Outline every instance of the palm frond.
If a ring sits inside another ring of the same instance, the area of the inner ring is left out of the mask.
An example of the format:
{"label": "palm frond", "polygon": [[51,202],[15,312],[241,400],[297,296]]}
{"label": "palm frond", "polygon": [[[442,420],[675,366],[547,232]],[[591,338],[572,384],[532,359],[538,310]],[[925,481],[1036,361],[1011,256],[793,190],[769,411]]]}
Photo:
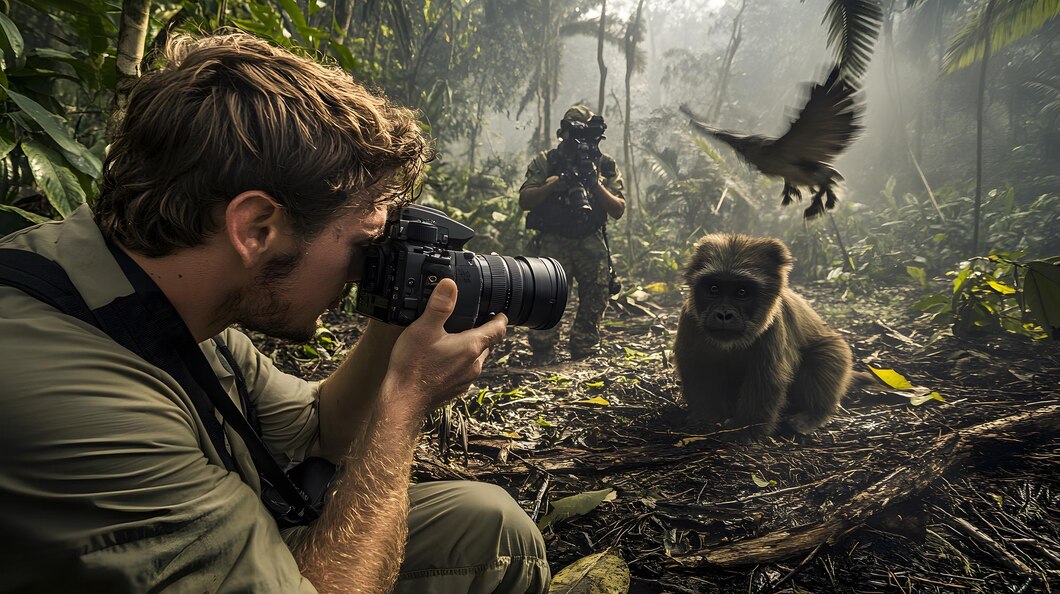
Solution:
{"label": "palm frond", "polygon": [[1060,88],[1055,79],[1050,81],[1041,80],[1029,81],[1024,83],[1025,87],[1031,90],[1041,98],[1039,113],[1042,118],[1050,118],[1054,127],[1060,119]]}
{"label": "palm frond", "polygon": [[[1008,0],[997,3],[992,20],[990,32],[992,52],[1003,48],[1040,28],[1051,19],[1060,15],[1060,0]],[[987,1],[982,1],[978,9],[969,13],[962,27],[952,39],[943,61],[943,71],[951,73],[976,63],[982,59],[985,49],[985,40],[982,34],[986,13]]]}
{"label": "palm frond", "polygon": [[[599,34],[599,19],[585,19],[566,23],[561,26],[559,30],[560,35],[566,37],[572,37],[581,35],[596,38]],[[604,39],[607,43],[614,46],[619,49],[622,49],[624,41],[624,31],[622,25],[613,18],[606,23]]]}
{"label": "palm frond", "polygon": [[678,162],[678,156],[676,150],[671,147],[669,147],[660,151],[648,145],[638,145],[653,174],[661,180],[665,186],[669,186],[681,180],[682,175],[679,169]]}
{"label": "palm frond", "polygon": [[879,0],[830,0],[823,22],[828,24],[828,45],[834,49],[841,76],[853,82],[865,74],[872,55],[873,47],[878,37],[882,25],[883,13]]}

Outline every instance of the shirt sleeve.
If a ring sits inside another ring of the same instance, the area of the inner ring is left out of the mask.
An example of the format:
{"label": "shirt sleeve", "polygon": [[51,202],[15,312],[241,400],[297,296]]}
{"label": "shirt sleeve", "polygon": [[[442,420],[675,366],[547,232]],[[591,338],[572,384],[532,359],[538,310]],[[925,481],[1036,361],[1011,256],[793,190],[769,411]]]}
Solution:
{"label": "shirt sleeve", "polygon": [[546,153],[541,152],[532,160],[527,169],[524,181],[519,190],[543,186],[547,179],[547,170],[548,166]]}
{"label": "shirt sleeve", "polygon": [[[0,444],[0,522],[6,535],[0,541],[0,570],[6,590],[139,592],[164,590],[193,591],[313,592],[256,493],[234,473],[210,462],[203,450],[209,447],[209,437],[197,422],[191,402],[170,376],[115,344],[99,331],[42,305],[42,315],[0,320]],[[0,302],[9,303],[0,287]]]}
{"label": "shirt sleeve", "polygon": [[624,181],[620,171],[614,159],[608,156],[604,156],[601,163],[601,172],[603,179],[603,184],[611,193],[617,197],[624,198]]}

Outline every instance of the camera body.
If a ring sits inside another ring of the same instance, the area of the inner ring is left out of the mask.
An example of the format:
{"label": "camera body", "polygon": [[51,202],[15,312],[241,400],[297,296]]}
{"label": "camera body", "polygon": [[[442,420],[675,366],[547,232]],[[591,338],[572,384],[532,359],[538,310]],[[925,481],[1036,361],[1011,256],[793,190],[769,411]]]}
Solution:
{"label": "camera body", "polygon": [[433,291],[443,278],[452,278],[458,286],[457,304],[445,327],[451,333],[481,325],[498,313],[506,313],[510,325],[522,325],[537,329],[547,329],[557,325],[569,296],[566,275],[558,261],[551,258],[514,257],[476,254],[462,248],[474,235],[474,231],[433,208],[414,205],[400,209],[390,218],[380,239],[367,249],[356,299],[356,311],[389,324],[408,325],[422,314]]}
{"label": "camera body", "polygon": [[561,120],[561,133],[566,133],[561,152],[566,165],[560,173],[560,177],[568,182],[568,189],[561,195],[561,199],[576,219],[583,218],[582,224],[588,221],[592,214],[593,207],[590,201],[589,190],[598,183],[598,164],[602,156],[599,146],[607,127],[601,115],[594,115],[586,122],[567,120]]}

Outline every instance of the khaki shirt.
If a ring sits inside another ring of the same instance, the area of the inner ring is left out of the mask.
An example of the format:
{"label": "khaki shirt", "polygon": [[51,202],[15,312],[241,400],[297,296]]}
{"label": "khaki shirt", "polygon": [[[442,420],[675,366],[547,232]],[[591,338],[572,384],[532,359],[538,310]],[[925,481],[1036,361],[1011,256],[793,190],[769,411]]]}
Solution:
{"label": "khaki shirt", "polygon": [[[260,502],[257,473],[242,441],[230,427],[225,430],[240,473],[226,471],[188,395],[173,378],[112,341],[106,334],[13,288],[0,287],[0,591],[125,592],[168,591],[316,592],[302,576],[272,517]],[[221,335],[239,362],[267,445],[281,463],[300,459],[317,436],[317,386],[281,372],[242,333],[229,329]],[[34,251],[62,265],[90,308],[97,308],[133,290],[110,253],[86,205],[64,221],[41,224],[1,239],[0,247]],[[233,379],[210,341],[199,344],[231,397],[240,404]]]}

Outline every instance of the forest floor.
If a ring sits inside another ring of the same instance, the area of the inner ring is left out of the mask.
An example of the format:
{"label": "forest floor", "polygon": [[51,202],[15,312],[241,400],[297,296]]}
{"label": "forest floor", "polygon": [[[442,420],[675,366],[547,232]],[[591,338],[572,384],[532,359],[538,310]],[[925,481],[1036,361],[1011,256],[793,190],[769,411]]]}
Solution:
{"label": "forest floor", "polygon": [[[907,309],[914,297],[905,289],[881,289],[872,296],[843,301],[830,284],[796,287],[853,346],[856,365],[895,369],[917,387],[911,392],[853,389],[835,419],[811,436],[783,434],[750,445],[728,442],[724,431],[693,425],[680,401],[670,358],[680,296],[668,293],[637,302],[614,303],[605,316],[603,353],[587,360],[532,367],[523,329],[510,329],[508,340],[493,352],[480,379],[464,398],[432,417],[416,456],[415,480],[462,479],[489,481],[505,487],[542,526],[554,572],[587,555],[609,549],[621,555],[631,570],[631,592],[1049,592],[1060,587],[1060,438],[1055,406],[1060,405],[1060,350],[1055,342],[1034,343],[1009,334],[961,338]],[[338,357],[273,342],[265,348],[287,370],[318,379],[335,367]],[[338,353],[355,342],[363,324],[329,313],[324,343]],[[554,503],[570,496],[592,511],[566,514]],[[982,425],[1025,416],[1016,429]]]}

